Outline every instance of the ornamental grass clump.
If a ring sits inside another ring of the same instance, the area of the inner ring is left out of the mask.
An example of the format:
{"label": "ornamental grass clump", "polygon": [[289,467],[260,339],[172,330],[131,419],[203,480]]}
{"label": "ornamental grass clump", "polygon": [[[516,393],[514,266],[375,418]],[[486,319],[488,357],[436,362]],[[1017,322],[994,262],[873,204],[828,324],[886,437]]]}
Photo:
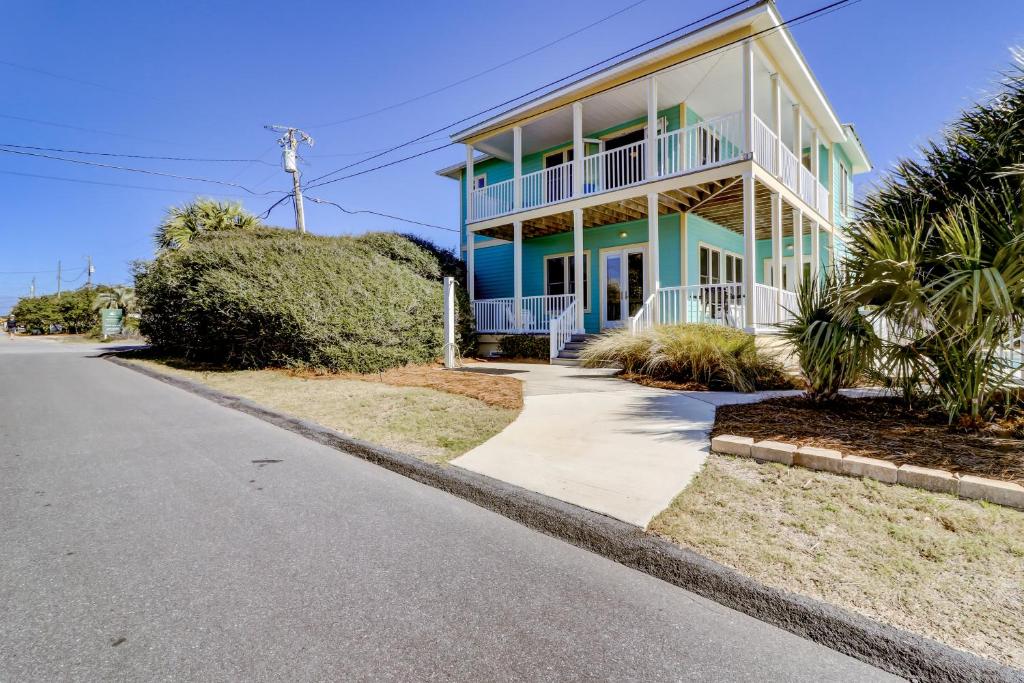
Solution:
{"label": "ornamental grass clump", "polygon": [[655,327],[633,336],[627,330],[617,330],[606,333],[588,342],[580,354],[585,366],[591,367],[613,364],[621,365],[625,373],[644,376],[651,379],[685,384],[696,383],[711,389],[742,391],[746,392],[761,389],[791,387],[792,383],[778,362],[757,352],[753,336],[731,328],[707,324],[680,324]]}

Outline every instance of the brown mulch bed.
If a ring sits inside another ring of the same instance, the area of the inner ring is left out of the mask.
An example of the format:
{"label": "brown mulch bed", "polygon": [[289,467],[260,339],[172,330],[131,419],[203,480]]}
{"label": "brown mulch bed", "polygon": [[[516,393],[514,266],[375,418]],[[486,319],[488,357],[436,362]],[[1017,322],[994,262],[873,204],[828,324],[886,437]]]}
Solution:
{"label": "brown mulch bed", "polygon": [[381,382],[389,385],[428,388],[477,399],[490,406],[520,410],[523,404],[522,389],[522,382],[510,377],[469,371],[447,370],[439,364],[427,364],[392,368],[382,373],[372,374],[340,373],[324,374],[302,371],[288,371],[294,374],[317,379],[351,379],[373,382]]}
{"label": "brown mulch bed", "polygon": [[752,404],[722,406],[718,408],[712,435],[728,434],[834,449],[846,454],[885,459],[900,465],[909,464],[1010,481],[1024,484],[1024,440],[984,432],[962,433],[951,431],[942,416],[922,411],[906,411],[898,400],[887,398],[847,399],[824,405],[816,405],[802,397],[785,397]]}
{"label": "brown mulch bed", "polygon": [[617,376],[622,379],[636,383],[645,386],[655,388],[671,390],[692,391],[709,391],[709,388],[704,384],[696,381],[684,382],[679,382],[668,380],[662,380],[653,378],[647,375],[636,373],[620,372]]}

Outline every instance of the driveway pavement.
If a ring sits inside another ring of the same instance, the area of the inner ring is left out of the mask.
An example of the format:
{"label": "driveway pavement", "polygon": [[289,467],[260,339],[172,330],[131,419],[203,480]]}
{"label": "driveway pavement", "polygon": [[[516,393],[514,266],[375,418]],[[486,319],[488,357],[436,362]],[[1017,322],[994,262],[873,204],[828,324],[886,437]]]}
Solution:
{"label": "driveway pavement", "polygon": [[0,681],[558,680],[845,681],[893,680],[866,665],[642,574],[538,533],[455,497],[95,357],[89,347],[0,338]]}
{"label": "driveway pavement", "polygon": [[515,484],[645,528],[691,481],[707,457],[708,435],[713,425],[716,404],[760,400],[770,393],[740,395],[733,392],[677,392],[644,387],[612,376],[616,371],[523,363],[489,363],[483,366],[468,366],[475,371],[507,374],[524,382],[524,409],[516,421],[490,440],[452,461],[454,465]]}

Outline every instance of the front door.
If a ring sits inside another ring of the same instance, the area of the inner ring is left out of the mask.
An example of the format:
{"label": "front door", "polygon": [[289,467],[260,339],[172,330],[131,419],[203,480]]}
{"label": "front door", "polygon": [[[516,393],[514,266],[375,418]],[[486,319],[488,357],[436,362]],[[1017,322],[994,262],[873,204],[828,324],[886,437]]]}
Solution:
{"label": "front door", "polygon": [[647,292],[646,247],[631,247],[620,250],[602,252],[602,326],[607,328],[623,326],[628,318],[636,314],[646,300]]}

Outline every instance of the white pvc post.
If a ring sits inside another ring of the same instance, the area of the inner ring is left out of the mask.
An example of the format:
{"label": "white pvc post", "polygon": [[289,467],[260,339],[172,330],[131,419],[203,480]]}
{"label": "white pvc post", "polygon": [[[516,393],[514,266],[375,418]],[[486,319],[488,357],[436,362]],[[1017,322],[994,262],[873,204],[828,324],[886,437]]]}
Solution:
{"label": "white pvc post", "polygon": [[453,277],[444,277],[443,284],[444,312],[443,316],[444,332],[444,364],[447,369],[455,368],[455,281]]}

